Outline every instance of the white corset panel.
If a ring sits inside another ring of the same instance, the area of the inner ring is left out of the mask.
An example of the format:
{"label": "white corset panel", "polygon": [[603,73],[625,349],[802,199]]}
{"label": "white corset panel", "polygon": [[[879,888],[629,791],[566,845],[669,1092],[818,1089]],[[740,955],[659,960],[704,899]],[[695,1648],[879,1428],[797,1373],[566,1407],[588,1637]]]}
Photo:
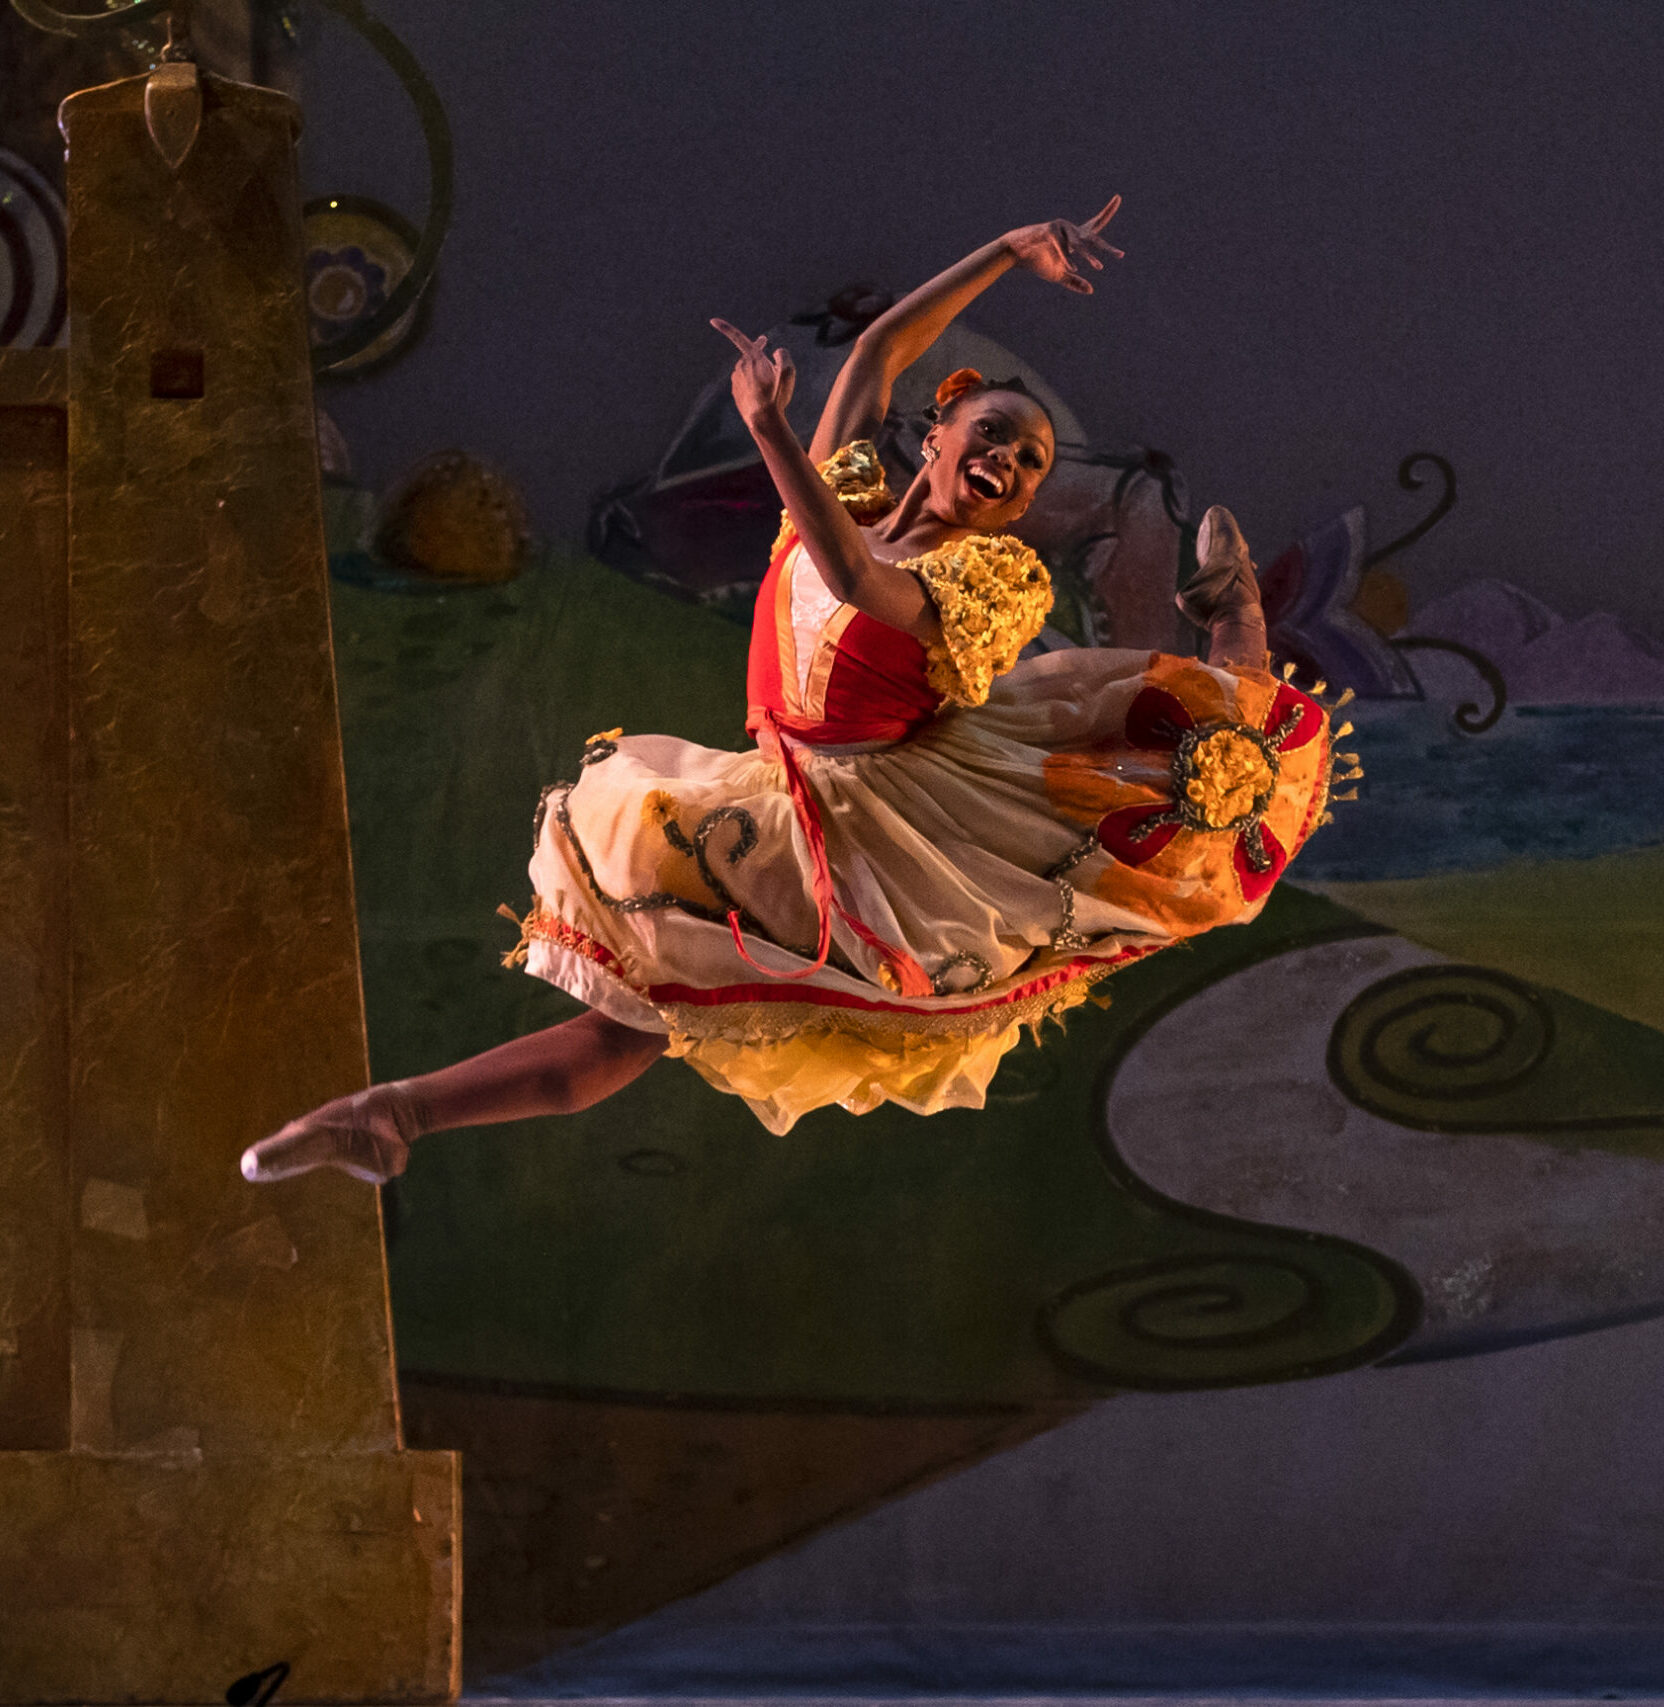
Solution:
{"label": "white corset panel", "polygon": [[791,565],[791,593],[790,610],[799,700],[807,696],[809,676],[820,636],[827,623],[843,604],[826,586],[813,560],[800,542],[794,549]]}

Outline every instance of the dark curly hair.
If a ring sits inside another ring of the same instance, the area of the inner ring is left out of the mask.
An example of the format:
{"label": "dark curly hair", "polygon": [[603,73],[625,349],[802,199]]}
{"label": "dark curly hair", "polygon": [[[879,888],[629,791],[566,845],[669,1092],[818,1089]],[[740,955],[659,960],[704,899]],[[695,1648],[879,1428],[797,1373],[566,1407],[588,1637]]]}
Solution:
{"label": "dark curly hair", "polygon": [[1000,380],[981,380],[961,391],[944,404],[931,404],[924,411],[926,418],[933,422],[945,421],[963,403],[968,399],[994,392],[1011,392],[1026,397],[1038,407],[1045,416],[1055,435],[1055,423],[1046,404],[1028,387],[1019,375]]}

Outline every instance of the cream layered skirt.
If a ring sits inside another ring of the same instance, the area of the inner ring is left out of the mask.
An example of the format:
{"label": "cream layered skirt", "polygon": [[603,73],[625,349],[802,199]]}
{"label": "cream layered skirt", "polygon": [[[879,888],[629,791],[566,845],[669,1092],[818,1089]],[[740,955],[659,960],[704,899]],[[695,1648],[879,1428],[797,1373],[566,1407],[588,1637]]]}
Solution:
{"label": "cream layered skirt", "polygon": [[[811,843],[777,751],[720,752],[666,736],[609,734],[591,739],[578,780],[545,790],[530,871],[535,898],[515,961],[628,1026],[668,1034],[670,1050],[720,1089],[742,1096],[770,1131],[785,1133],[804,1112],[833,1103],[860,1114],[890,1100],[921,1113],[981,1104],[999,1061],[1027,1026],[1077,1004],[1117,967],[1198,931],[1256,914],[1270,883],[1322,813],[1328,780],[1327,725],[1320,708],[1261,671],[1223,671],[1149,652],[1075,650],[1019,663],[976,709],[950,708],[906,741],[869,749],[791,748],[811,792],[840,906],[923,968],[933,993],[903,996],[885,956],[834,915],[830,960],[812,973],[818,930]],[[1099,829],[1124,821],[1133,834],[1106,838],[1124,857],[1108,852]]]}

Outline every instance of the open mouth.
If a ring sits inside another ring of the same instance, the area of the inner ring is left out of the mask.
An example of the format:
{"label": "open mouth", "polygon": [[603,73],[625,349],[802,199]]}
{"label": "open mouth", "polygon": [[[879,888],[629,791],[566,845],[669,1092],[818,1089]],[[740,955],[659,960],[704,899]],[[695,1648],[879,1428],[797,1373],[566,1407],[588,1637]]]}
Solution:
{"label": "open mouth", "polygon": [[984,464],[967,464],[964,473],[965,484],[975,496],[986,501],[995,502],[1003,501],[1007,495],[1005,482]]}

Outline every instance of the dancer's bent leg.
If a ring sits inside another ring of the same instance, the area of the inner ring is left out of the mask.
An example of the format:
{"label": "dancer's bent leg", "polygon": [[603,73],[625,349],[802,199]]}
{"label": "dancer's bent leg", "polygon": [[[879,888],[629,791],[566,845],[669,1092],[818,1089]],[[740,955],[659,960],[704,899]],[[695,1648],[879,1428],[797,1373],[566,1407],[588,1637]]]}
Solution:
{"label": "dancer's bent leg", "polygon": [[635,1079],[665,1051],[667,1037],[630,1028],[594,1010],[569,1021],[518,1039],[430,1074],[380,1085],[327,1103],[245,1150],[241,1165],[244,1177],[260,1184],[330,1165],[366,1182],[381,1183],[405,1171],[410,1145],[422,1134],[461,1126],[491,1124],[543,1115],[572,1113],[591,1107]]}
{"label": "dancer's bent leg", "polygon": [[1209,633],[1206,661],[1216,667],[1240,666],[1263,669],[1267,662],[1267,631],[1257,582],[1246,542],[1229,510],[1213,505],[1204,516],[1197,538],[1198,572],[1188,587],[1176,597],[1176,604],[1187,617]]}

